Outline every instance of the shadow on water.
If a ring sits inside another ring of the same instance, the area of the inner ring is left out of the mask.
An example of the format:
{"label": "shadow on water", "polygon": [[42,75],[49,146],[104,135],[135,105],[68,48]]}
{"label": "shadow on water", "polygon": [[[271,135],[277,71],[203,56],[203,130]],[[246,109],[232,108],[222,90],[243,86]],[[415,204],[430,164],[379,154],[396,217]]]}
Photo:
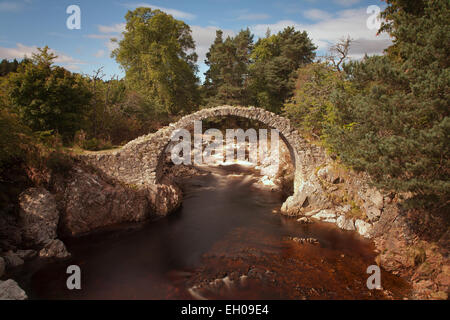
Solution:
{"label": "shadow on water", "polygon": [[[272,212],[279,209],[284,199],[280,193],[257,188],[255,183],[257,179],[253,171],[238,166],[208,167],[209,174],[183,179],[182,186],[185,195],[182,208],[167,218],[137,226],[124,226],[100,233],[79,238],[64,240],[73,258],[69,261],[47,265],[34,272],[27,284],[31,298],[46,299],[193,299],[189,288],[198,287],[198,291],[204,298],[265,299],[336,299],[364,299],[383,298],[382,292],[369,292],[365,283],[368,276],[365,272],[368,265],[373,264],[375,255],[371,243],[350,232],[344,232],[330,225],[319,223],[301,225],[294,219],[281,216]],[[66,287],[66,267],[72,264],[80,265],[82,275],[82,290],[69,291]],[[391,291],[396,298],[400,298],[406,291],[404,283],[388,273],[383,273],[383,286]],[[297,244],[287,237],[317,238],[321,245]],[[220,279],[228,276],[237,278],[224,286]]]}

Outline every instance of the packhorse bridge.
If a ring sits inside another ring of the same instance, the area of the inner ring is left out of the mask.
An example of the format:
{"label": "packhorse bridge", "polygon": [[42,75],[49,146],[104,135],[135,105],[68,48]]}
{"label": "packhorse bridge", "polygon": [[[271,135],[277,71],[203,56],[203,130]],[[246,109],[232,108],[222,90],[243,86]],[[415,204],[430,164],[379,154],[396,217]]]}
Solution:
{"label": "packhorse bridge", "polygon": [[295,169],[294,192],[293,197],[300,196],[307,197],[305,185],[308,176],[325,160],[323,152],[317,147],[303,139],[290,123],[288,119],[263,109],[252,107],[228,106],[221,106],[213,108],[204,109],[183,117],[177,122],[162,128],[156,132],[137,138],[119,149],[100,153],[83,155],[82,159],[108,176],[136,190],[145,192],[154,214],[163,216],[176,208],[181,201],[181,193],[178,188],[164,179],[163,170],[165,150],[171,141],[174,130],[192,127],[194,121],[210,119],[217,119],[231,116],[240,117],[257,121],[273,129],[277,129],[281,138],[290,152]]}

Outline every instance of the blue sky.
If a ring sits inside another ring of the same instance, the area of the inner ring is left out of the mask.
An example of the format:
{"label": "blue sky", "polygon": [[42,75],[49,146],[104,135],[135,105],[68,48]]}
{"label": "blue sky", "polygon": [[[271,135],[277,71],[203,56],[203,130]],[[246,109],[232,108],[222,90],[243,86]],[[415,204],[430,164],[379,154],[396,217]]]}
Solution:
{"label": "blue sky", "polygon": [[[389,45],[390,41],[387,35],[376,36],[376,30],[367,28],[366,21],[371,16],[367,12],[368,5],[376,5],[383,9],[386,5],[379,0],[310,0],[298,1],[284,0],[274,1],[212,0],[208,1],[154,0],[145,1],[123,0],[85,0],[81,1],[49,0],[0,0],[0,59],[22,58],[26,53],[29,57],[37,48],[47,45],[56,52],[59,57],[56,63],[76,72],[91,74],[98,68],[103,66],[107,78],[113,75],[123,76],[123,72],[115,61],[109,55],[114,46],[109,39],[113,37],[119,37],[124,26],[126,12],[140,5],[160,9],[191,25],[199,56],[200,77],[206,68],[203,62],[206,53],[215,36],[215,30],[219,28],[227,35],[233,35],[243,28],[249,27],[256,37],[264,35],[268,27],[275,33],[287,26],[292,26],[300,30],[306,30],[319,48],[318,54],[324,54],[329,46],[348,34],[355,40],[351,53],[353,58],[359,58],[365,54],[378,54]],[[81,30],[69,30],[66,26],[67,15],[66,8],[71,5],[78,5],[81,10]]]}

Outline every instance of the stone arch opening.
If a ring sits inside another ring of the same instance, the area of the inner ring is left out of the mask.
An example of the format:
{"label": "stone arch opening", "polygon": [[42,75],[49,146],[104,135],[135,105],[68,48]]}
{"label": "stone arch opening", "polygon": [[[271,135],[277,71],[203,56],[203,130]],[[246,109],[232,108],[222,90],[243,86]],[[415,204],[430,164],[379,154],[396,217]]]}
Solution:
{"label": "stone arch opening", "polygon": [[[202,121],[212,119],[223,119],[227,117],[234,117],[252,120],[260,123],[269,128],[278,130],[279,136],[289,152],[293,166],[296,172],[295,176],[298,176],[297,167],[299,159],[294,143],[291,141],[298,142],[297,138],[298,134],[291,126],[289,120],[285,118],[260,108],[246,107],[223,106],[209,109],[204,109],[184,117],[177,122],[170,125],[172,132],[178,129],[182,129],[192,128],[194,121]],[[159,153],[156,171],[156,182],[161,184],[163,176],[162,170],[165,160],[165,154],[170,142],[170,136],[166,144],[157,152]],[[294,191],[295,189],[295,180],[294,182]],[[241,128],[245,130],[248,128]]]}
{"label": "stone arch opening", "polygon": [[[291,196],[294,190],[295,153],[293,148],[281,132],[276,136],[279,138],[278,155],[278,165],[270,161],[276,157],[272,152],[271,140],[272,136],[271,129],[276,129],[267,125],[260,121],[233,115],[226,115],[219,117],[202,119],[201,128],[201,135],[206,134],[209,129],[220,130],[223,140],[223,148],[221,148],[222,158],[219,160],[215,159],[214,163],[210,163],[210,165],[217,166],[225,166],[234,165],[227,156],[227,130],[237,130],[241,129],[244,132],[249,129],[255,130],[257,136],[255,152],[257,155],[257,162],[251,162],[251,143],[249,137],[245,135],[245,140],[241,142],[240,147],[244,146],[245,152],[245,162],[239,165],[239,161],[235,162],[237,166],[246,171],[244,167],[249,166],[253,173],[255,168],[261,174],[261,178],[275,183],[276,188],[286,197]],[[174,146],[180,144],[177,142],[168,141],[159,158],[157,172],[157,183],[164,183],[164,179],[168,172],[172,172],[174,164],[171,159],[171,153]],[[260,139],[267,134],[267,138],[268,152],[267,157],[261,157],[260,153]],[[195,127],[192,123],[183,128],[189,132],[190,141],[192,147],[194,144]],[[197,166],[194,157],[194,152],[198,154],[198,149],[191,151],[189,165]],[[202,146],[201,151],[203,153],[210,142],[207,137]],[[237,159],[237,146],[232,146],[234,156],[233,161]],[[234,137],[234,143],[238,142],[237,137]],[[262,137],[260,130],[264,131]]]}

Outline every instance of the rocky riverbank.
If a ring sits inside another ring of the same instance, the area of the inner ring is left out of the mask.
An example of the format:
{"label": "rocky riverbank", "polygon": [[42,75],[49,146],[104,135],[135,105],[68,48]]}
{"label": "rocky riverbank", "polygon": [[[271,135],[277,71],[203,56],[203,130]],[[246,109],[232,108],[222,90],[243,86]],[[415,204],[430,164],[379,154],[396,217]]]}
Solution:
{"label": "rocky riverbank", "polygon": [[402,209],[400,203],[407,195],[385,193],[370,186],[370,178],[366,175],[354,172],[342,166],[337,162],[325,155],[324,150],[322,158],[326,160],[324,164],[317,167],[306,179],[301,181],[299,192],[288,198],[281,209],[282,213],[290,216],[303,217],[309,221],[316,220],[335,224],[341,229],[358,232],[362,236],[373,240],[378,254],[377,263],[388,271],[401,276],[409,281],[413,288],[412,299],[448,299],[450,280],[450,267],[449,250],[450,246],[449,217],[445,212],[430,212]]}
{"label": "rocky riverbank", "polygon": [[[166,214],[181,206],[182,192],[177,186],[178,181],[186,177],[207,174],[201,167],[183,166],[174,166],[168,161],[164,167],[164,184],[157,185],[155,190],[147,190],[118,182],[79,161],[75,161],[73,167],[64,174],[47,174],[41,186],[25,190],[19,197],[18,214],[0,214],[0,286],[3,292],[0,298],[23,299],[27,296],[10,277],[25,264],[36,259],[67,259],[70,255],[60,237],[75,236],[93,232],[108,226],[129,222],[140,222],[161,217],[157,212]],[[364,237],[373,239],[378,255],[377,262],[386,270],[403,277],[413,284],[413,299],[448,299],[450,276],[448,250],[449,246],[448,219],[445,214],[409,211],[400,209],[401,195],[383,193],[369,186],[368,177],[342,167],[324,153],[319,157],[326,159],[326,163],[317,167],[305,180],[303,175],[296,194],[287,198],[280,211],[282,214],[299,217],[299,223],[313,223],[317,221],[332,223],[345,230],[357,232]],[[289,152],[285,145],[281,143],[280,166],[272,167],[270,159],[255,164],[243,163],[256,173],[253,178],[258,179],[257,187],[272,190],[282,190],[287,196],[293,193],[293,182],[296,178]],[[215,165],[233,165],[233,163],[219,163]]]}

